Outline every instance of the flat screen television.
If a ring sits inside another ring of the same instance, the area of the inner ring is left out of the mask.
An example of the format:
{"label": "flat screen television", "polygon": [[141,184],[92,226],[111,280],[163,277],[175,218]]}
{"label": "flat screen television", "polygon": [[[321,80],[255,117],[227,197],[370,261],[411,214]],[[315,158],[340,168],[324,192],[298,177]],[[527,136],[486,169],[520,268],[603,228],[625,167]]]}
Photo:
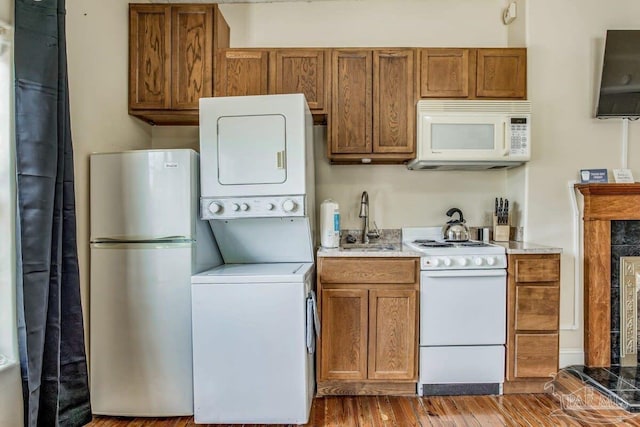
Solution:
{"label": "flat screen television", "polygon": [[607,30],[606,36],[600,87],[596,112],[596,118],[629,118],[636,119],[640,117],[640,30]]}

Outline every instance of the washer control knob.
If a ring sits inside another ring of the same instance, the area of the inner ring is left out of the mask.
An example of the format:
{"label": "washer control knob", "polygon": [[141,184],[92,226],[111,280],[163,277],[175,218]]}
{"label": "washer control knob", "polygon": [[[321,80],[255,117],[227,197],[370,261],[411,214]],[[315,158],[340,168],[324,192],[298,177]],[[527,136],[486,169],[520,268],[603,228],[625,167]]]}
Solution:
{"label": "washer control knob", "polygon": [[237,203],[232,203],[231,205],[231,209],[234,211],[238,211],[240,207],[239,206]]}
{"label": "washer control knob", "polygon": [[266,203],[265,207],[266,209],[266,210],[270,211],[274,209],[274,207],[275,207],[273,203]]}
{"label": "washer control knob", "polygon": [[242,203],[240,206],[241,210],[244,211],[248,211],[249,209],[249,205],[246,203]]}
{"label": "washer control knob", "polygon": [[464,266],[466,266],[468,263],[468,259],[463,257],[458,260],[459,265]]}
{"label": "washer control knob", "polygon": [[444,258],[443,262],[445,266],[450,267],[452,263],[451,259],[447,257],[448,258]]}
{"label": "washer control knob", "polygon": [[487,263],[489,266],[493,266],[496,262],[496,261],[495,257],[487,257]]}
{"label": "washer control knob", "polygon": [[284,211],[287,212],[291,212],[295,210],[297,205],[296,204],[293,200],[289,199],[288,199],[286,200],[285,200],[282,206]]}
{"label": "washer control knob", "polygon": [[479,257],[474,259],[474,263],[475,265],[480,266],[483,264],[483,259]]}
{"label": "washer control knob", "polygon": [[213,202],[208,205],[208,209],[212,214],[216,214],[221,212],[223,208],[223,206],[218,202]]}

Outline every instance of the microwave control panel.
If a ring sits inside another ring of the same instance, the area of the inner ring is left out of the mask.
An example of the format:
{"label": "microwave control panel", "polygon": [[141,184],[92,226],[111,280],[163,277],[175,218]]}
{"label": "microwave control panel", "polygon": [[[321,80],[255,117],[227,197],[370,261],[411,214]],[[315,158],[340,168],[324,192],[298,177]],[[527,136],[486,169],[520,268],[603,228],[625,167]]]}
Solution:
{"label": "microwave control panel", "polygon": [[529,158],[530,154],[529,140],[530,136],[530,117],[520,116],[522,117],[510,117],[509,127],[510,129],[510,157],[522,157]]}

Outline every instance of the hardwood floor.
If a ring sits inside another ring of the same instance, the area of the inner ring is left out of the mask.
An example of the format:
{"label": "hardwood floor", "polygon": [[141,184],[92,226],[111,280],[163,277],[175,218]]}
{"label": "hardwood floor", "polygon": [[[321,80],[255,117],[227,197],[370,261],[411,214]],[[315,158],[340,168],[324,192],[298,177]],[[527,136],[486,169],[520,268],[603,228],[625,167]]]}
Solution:
{"label": "hardwood floor", "polygon": [[[640,414],[631,414],[621,410],[593,411],[575,411],[563,410],[561,404],[550,394],[522,394],[498,396],[464,396],[426,397],[348,396],[315,398],[309,422],[306,426],[323,427],[354,427],[358,426],[377,427],[397,426],[401,427],[514,426],[624,426],[640,426]],[[171,418],[121,418],[96,416],[90,427],[171,427],[202,426],[202,424],[194,424],[193,417]]]}
{"label": "hardwood floor", "polygon": [[[546,385],[547,394],[517,394],[494,396],[393,397],[389,396],[355,396],[319,397],[314,399],[309,421],[305,426],[322,427],[465,427],[503,426],[552,427],[561,426],[572,427],[629,426],[640,427],[640,413],[631,413],[622,409],[594,388],[566,371],[562,370]],[[124,418],[95,416],[89,427],[176,427],[205,426],[194,422],[193,417],[164,418]]]}

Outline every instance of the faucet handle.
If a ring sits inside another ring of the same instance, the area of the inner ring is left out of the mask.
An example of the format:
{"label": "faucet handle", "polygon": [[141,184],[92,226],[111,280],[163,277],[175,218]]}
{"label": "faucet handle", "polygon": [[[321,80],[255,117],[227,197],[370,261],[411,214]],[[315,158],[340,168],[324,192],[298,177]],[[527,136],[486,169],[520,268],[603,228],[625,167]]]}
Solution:
{"label": "faucet handle", "polygon": [[369,238],[380,238],[381,234],[381,232],[377,225],[375,221],[373,221],[374,226],[367,234]]}

